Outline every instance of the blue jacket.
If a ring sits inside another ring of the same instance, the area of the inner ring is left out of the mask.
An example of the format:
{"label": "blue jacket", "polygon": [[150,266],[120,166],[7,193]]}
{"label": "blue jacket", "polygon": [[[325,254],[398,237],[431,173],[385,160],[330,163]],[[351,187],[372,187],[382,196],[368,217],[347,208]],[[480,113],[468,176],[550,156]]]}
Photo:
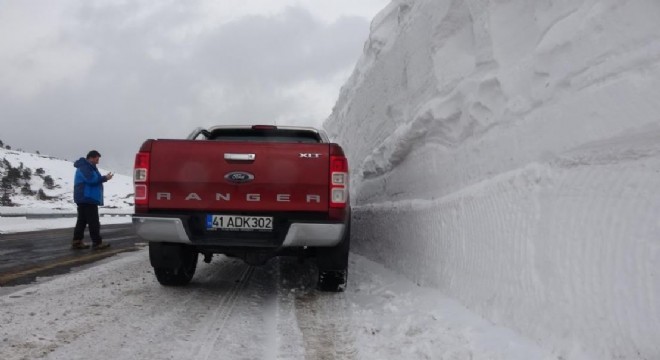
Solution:
{"label": "blue jacket", "polygon": [[86,204],[103,205],[103,182],[107,181],[106,177],[101,175],[96,166],[91,163],[82,157],[73,164],[77,169],[75,173],[74,186],[74,202],[77,204]]}

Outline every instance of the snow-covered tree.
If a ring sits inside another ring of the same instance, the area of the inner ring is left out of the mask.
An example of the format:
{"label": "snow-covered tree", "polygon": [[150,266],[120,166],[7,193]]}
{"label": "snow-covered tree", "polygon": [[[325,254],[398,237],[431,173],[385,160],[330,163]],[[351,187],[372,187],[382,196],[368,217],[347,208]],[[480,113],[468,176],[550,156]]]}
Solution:
{"label": "snow-covered tree", "polygon": [[55,186],[53,178],[49,175],[46,175],[44,178],[44,186],[48,189],[53,189]]}
{"label": "snow-covered tree", "polygon": [[33,171],[29,168],[27,168],[23,170],[22,174],[22,178],[27,181],[31,180],[32,172]]}
{"label": "snow-covered tree", "polygon": [[21,188],[21,194],[24,195],[28,196],[32,196],[36,194],[31,188],[29,182],[26,182]]}
{"label": "snow-covered tree", "polygon": [[4,193],[0,198],[0,205],[3,206],[12,206],[16,205],[12,202],[11,198],[8,193]]}
{"label": "snow-covered tree", "polygon": [[18,168],[14,168],[13,167],[9,168],[5,176],[10,182],[13,186],[19,186],[19,180],[20,180],[22,176],[21,172]]}

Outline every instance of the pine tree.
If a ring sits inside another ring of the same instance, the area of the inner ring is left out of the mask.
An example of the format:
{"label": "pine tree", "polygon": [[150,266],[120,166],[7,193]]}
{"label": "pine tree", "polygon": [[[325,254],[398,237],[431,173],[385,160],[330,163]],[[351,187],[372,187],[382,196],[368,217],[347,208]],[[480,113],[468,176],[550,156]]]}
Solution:
{"label": "pine tree", "polygon": [[44,186],[48,189],[52,189],[55,187],[54,182],[54,181],[50,175],[46,175],[44,178]]}
{"label": "pine tree", "polygon": [[13,188],[11,182],[11,180],[5,175],[0,181],[0,186],[2,190],[3,194],[0,198],[0,206],[14,206],[10,196],[13,192]]}
{"label": "pine tree", "polygon": [[4,193],[0,198],[0,206],[11,206],[9,207],[16,205],[12,202],[11,198],[8,193]]}
{"label": "pine tree", "polygon": [[26,182],[21,189],[21,194],[28,196],[32,196],[36,194],[35,192],[31,190],[30,184],[27,182]]}
{"label": "pine tree", "polygon": [[22,173],[22,177],[23,179],[28,181],[31,180],[32,172],[33,171],[29,168],[25,168]]}
{"label": "pine tree", "polygon": [[16,186],[20,186],[19,181],[20,180],[22,176],[21,171],[17,168],[13,168],[13,167],[8,169],[7,173],[5,176],[8,178],[12,185]]}
{"label": "pine tree", "polygon": [[44,191],[40,188],[37,193],[37,196],[36,196],[38,200],[50,200],[50,197],[46,195]]}
{"label": "pine tree", "polygon": [[0,181],[0,188],[2,189],[3,193],[6,193],[13,192],[13,188],[11,180],[7,175],[4,175]]}

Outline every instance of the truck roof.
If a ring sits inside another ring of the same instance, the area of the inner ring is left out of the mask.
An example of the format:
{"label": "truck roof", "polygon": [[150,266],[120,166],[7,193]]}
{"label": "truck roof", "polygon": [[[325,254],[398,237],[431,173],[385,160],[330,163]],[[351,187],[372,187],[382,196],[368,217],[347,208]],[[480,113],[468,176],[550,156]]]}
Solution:
{"label": "truck roof", "polygon": [[292,139],[301,138],[314,139],[314,142],[329,143],[329,138],[325,132],[312,127],[292,126],[258,125],[219,125],[205,129],[201,127],[196,128],[187,138],[189,140],[197,139],[201,133],[205,139],[216,140],[228,140],[232,138],[247,137],[270,135],[282,137],[288,137]]}

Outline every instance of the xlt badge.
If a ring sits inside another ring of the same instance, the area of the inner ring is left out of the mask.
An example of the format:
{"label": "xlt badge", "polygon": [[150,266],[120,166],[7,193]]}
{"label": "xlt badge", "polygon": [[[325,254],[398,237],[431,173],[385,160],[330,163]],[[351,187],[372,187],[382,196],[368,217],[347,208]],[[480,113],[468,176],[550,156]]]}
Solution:
{"label": "xlt badge", "polygon": [[318,153],[300,153],[300,158],[319,158],[323,155],[322,154]]}

